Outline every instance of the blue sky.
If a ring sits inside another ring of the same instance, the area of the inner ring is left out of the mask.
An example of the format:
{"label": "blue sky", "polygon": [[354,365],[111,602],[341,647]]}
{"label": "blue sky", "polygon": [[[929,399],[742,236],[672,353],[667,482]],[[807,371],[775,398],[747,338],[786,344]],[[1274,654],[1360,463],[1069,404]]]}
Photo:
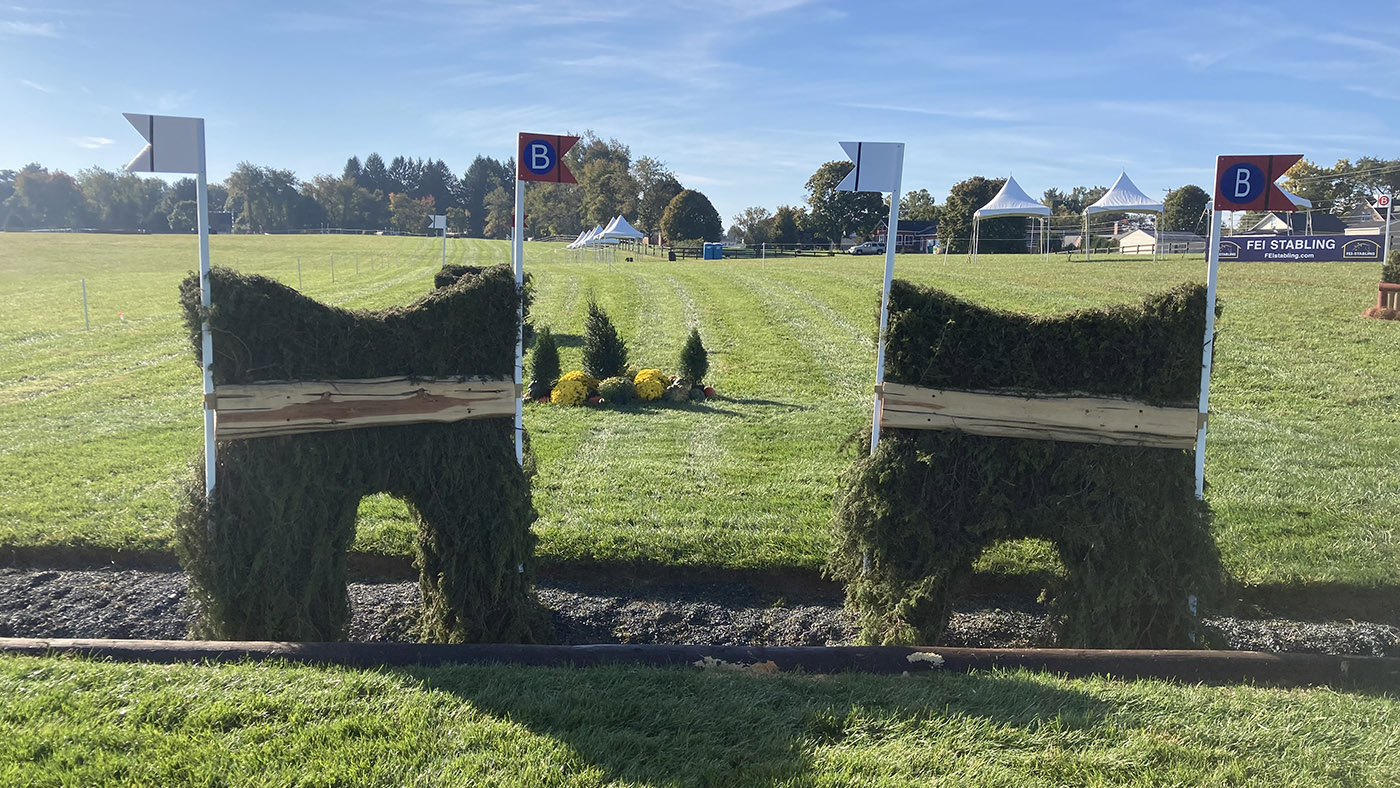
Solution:
{"label": "blue sky", "polygon": [[1321,164],[1366,155],[1400,159],[1400,4],[1375,2],[1330,11],[1327,3],[1199,3],[841,2],[782,0],[555,2],[507,3],[454,0],[361,3],[188,2],[8,4],[0,2],[0,167],[16,168],[31,160],[72,172],[94,164],[118,169],[142,147],[121,111],[206,117],[210,173],[218,181],[240,160],[294,170],[302,178],[341,171],[346,157],[371,153],[442,158],[460,174],[476,154],[510,157],[517,131],[560,133],[589,129],[666,162],[686,185],[709,194],[727,224],[743,207],[801,203],[805,179],[823,162],[842,157],[838,139],[907,142],[905,188],[928,188],[940,201],[952,184],[971,175],[1015,175],[1028,192],[1111,183],[1122,168],[1151,196],[1191,181],[1206,187],[1218,153],[1302,153]]}

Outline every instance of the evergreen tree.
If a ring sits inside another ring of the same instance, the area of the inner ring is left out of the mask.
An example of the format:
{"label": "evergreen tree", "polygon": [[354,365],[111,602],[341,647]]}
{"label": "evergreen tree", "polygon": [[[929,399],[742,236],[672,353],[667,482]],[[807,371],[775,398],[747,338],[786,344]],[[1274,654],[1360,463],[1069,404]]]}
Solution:
{"label": "evergreen tree", "polygon": [[703,346],[698,330],[693,328],[681,353],[680,360],[680,374],[696,385],[701,385],[709,367],[707,350]]}
{"label": "evergreen tree", "polygon": [[547,396],[559,378],[561,369],[557,343],[548,327],[541,327],[538,333],[531,360],[531,371],[532,377],[529,394],[531,398]]}
{"label": "evergreen tree", "polygon": [[625,344],[618,334],[615,327],[602,308],[591,300],[588,305],[588,313],[585,323],[585,332],[583,352],[583,361],[584,371],[589,375],[600,380],[625,374],[627,361],[627,350]]}

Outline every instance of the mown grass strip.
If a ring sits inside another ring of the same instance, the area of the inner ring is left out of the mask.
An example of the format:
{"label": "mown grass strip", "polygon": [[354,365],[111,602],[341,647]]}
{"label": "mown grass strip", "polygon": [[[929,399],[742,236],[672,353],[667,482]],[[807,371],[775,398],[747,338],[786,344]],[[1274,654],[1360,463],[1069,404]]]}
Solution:
{"label": "mown grass strip", "polygon": [[1188,785],[1391,786],[1400,769],[1400,703],[1395,698],[1310,690],[1193,686],[1155,681],[1072,680],[1019,672],[899,677],[759,675],[723,670],[625,668],[551,669],[472,667],[368,671],[261,663],[224,666],[109,664],[54,658],[0,658],[0,782],[9,786],[298,784],[375,786],[480,784],[534,786],[711,785],[826,785],[923,786],[943,780],[969,786],[1042,785]]}

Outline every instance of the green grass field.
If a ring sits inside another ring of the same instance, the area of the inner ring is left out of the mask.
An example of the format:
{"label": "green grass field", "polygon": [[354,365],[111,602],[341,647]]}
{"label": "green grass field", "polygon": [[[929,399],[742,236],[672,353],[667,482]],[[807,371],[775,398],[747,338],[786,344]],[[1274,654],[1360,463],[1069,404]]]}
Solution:
{"label": "green grass field", "polygon": [[[672,369],[688,328],[698,326],[711,353],[711,381],[721,396],[700,406],[654,407],[622,412],[529,405],[525,415],[541,465],[535,488],[541,554],[546,561],[597,560],[722,567],[819,568],[829,544],[826,527],[836,476],[849,462],[840,445],[868,421],[881,259],[844,257],[794,261],[584,263],[556,246],[528,245],[526,261],[538,284],[534,320],[562,335],[564,368],[576,367],[585,303],[592,296],[608,309],[630,347],[634,364]],[[168,551],[175,484],[200,449],[199,378],[176,311],[176,283],[197,264],[192,236],[0,235],[0,490],[0,549],[66,546],[112,550]],[[1359,313],[1375,299],[1376,266],[1366,264],[1225,264],[1207,477],[1222,552],[1234,576],[1251,585],[1400,588],[1400,340],[1400,324],[1362,319]],[[442,252],[437,239],[333,236],[213,237],[213,261],[296,285],[314,297],[347,307],[374,308],[411,301],[429,289]],[[983,256],[975,268],[961,258],[899,257],[896,275],[1000,307],[1045,312],[1134,300],[1144,293],[1205,276],[1201,261],[1073,261]],[[362,503],[356,550],[394,555],[411,553],[412,534],[403,504],[380,496]],[[982,563],[984,571],[1013,574],[1055,569],[1044,548],[1025,543],[1001,549]],[[449,261],[492,263],[508,260],[505,242],[458,240],[449,243]],[[84,331],[80,281],[86,280],[93,329]]]}
{"label": "green grass field", "polygon": [[629,668],[566,669],[481,667],[367,671],[254,663],[221,667],[141,665],[0,657],[0,779],[6,786],[453,786],[1017,786],[1393,786],[1400,771],[1400,700],[1335,691],[1193,686],[1151,681],[1072,680],[1020,672],[910,677],[743,675],[734,672]]}

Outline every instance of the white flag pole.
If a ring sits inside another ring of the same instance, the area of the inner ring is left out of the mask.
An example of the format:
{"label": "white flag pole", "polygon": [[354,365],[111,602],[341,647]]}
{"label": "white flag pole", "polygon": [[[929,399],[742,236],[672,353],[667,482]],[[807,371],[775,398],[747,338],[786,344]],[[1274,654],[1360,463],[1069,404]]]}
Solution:
{"label": "white flag pole", "polygon": [[[211,501],[216,482],[216,418],[213,375],[213,348],[211,328],[207,316],[212,303],[210,271],[209,222],[206,152],[204,120],[199,118],[196,123],[197,133],[197,209],[201,282],[201,304],[206,315],[201,327],[202,341],[205,449],[206,502]],[[213,528],[211,516],[208,527]]]}
{"label": "white flag pole", "polygon": [[1195,494],[1198,499],[1203,499],[1204,485],[1205,451],[1209,405],[1210,382],[1213,358],[1213,346],[1215,331],[1215,309],[1217,294],[1219,258],[1222,224],[1222,211],[1213,210],[1208,253],[1206,320],[1203,347],[1201,379],[1198,409],[1198,431],[1195,455]]}
{"label": "white flag pole", "polygon": [[904,151],[904,145],[899,145],[896,150],[896,156],[887,230],[886,257],[884,273],[877,354],[876,387],[873,410],[871,450],[873,456],[880,438],[883,398],[884,368],[890,292],[894,265],[894,256],[897,243],[897,232]]}
{"label": "white flag pole", "polygon": [[1384,242],[1383,251],[1383,264],[1388,261],[1391,248],[1391,221],[1394,197],[1387,191],[1387,205]]}
{"label": "white flag pole", "polygon": [[[523,467],[523,302],[518,303],[517,342],[514,377],[517,395],[515,406],[515,446],[517,462]],[[518,293],[523,287],[523,230],[524,208],[524,181],[517,177],[515,185],[515,210],[512,246],[515,280]]]}
{"label": "white flag pole", "polygon": [[442,267],[446,268],[446,226],[444,222],[442,229]]}

